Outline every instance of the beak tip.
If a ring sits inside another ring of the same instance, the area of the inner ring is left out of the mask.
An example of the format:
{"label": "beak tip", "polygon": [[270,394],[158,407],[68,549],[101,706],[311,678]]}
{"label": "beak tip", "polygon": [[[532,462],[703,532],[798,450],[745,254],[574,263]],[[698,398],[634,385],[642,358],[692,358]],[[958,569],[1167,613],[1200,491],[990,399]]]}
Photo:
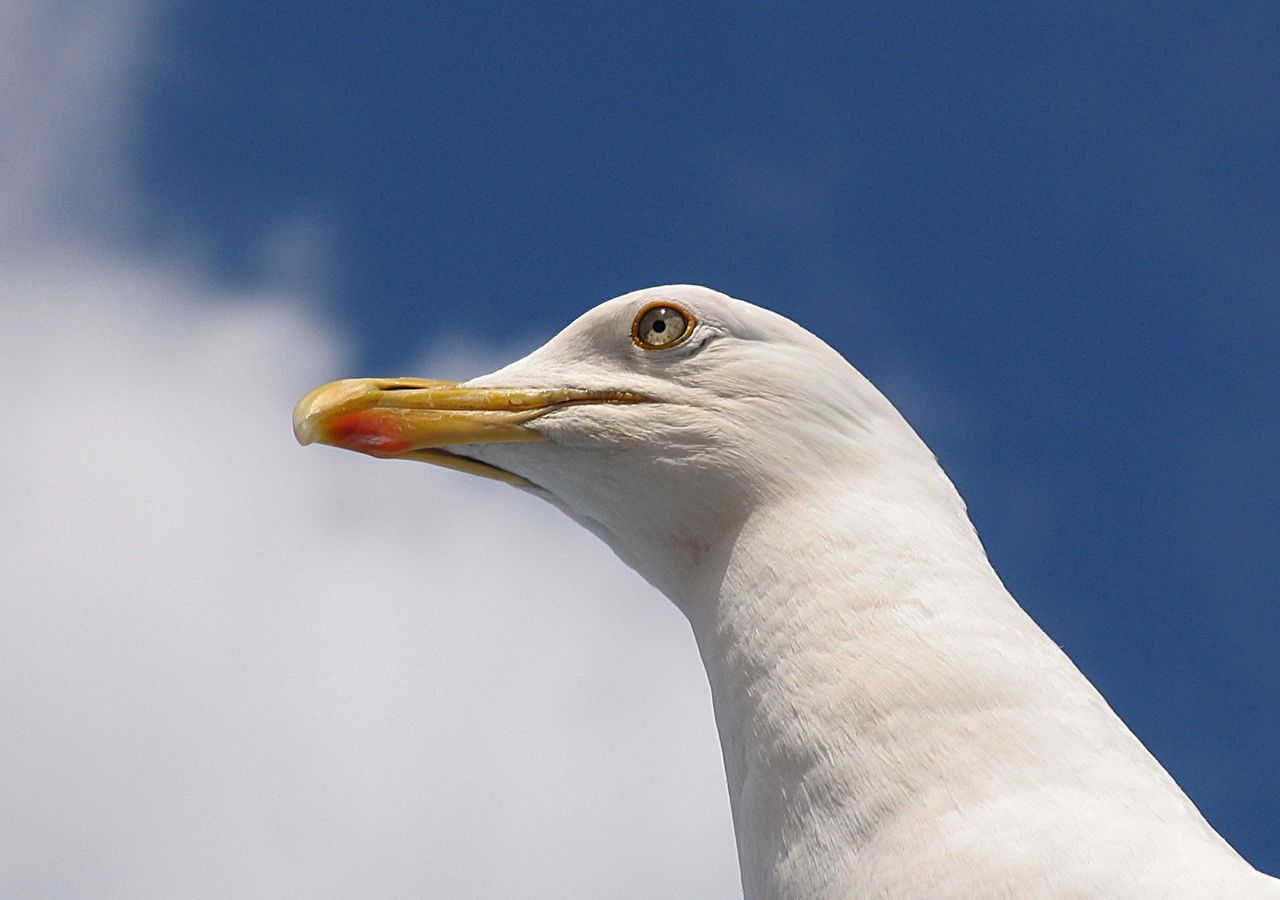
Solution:
{"label": "beak tip", "polygon": [[314,442],[310,429],[302,423],[295,422],[293,429],[294,436],[297,442],[301,446],[307,446]]}
{"label": "beak tip", "polygon": [[316,419],[310,401],[312,397],[308,396],[295,407],[292,422],[294,435],[299,445],[306,446],[316,441]]}
{"label": "beak tip", "polygon": [[347,379],[324,384],[308,392],[295,406],[292,419],[294,435],[300,445],[305,446],[315,443],[328,443],[325,423],[336,412],[368,395],[372,386],[376,388],[378,381],[371,379]]}

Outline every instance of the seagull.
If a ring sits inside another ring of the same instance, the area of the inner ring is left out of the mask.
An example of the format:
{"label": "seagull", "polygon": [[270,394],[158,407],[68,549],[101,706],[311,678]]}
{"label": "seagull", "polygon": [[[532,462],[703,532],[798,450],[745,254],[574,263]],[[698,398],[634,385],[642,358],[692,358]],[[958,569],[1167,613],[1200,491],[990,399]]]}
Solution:
{"label": "seagull", "polygon": [[961,498],[925,444],[886,398],[832,347],[781,315],[704,287],[674,284],[625,294],[591,309],[533,353],[491,374],[460,383],[413,378],[353,379],[324,384],[305,396],[294,411],[295,437],[380,457],[420,460],[507,482],[544,498],[599,537],[688,617],[709,681],[725,767],[745,898],[962,897],[1280,898],[1280,881],[1253,869],[1215,830],[1058,646],[1021,610],[991,566]]}

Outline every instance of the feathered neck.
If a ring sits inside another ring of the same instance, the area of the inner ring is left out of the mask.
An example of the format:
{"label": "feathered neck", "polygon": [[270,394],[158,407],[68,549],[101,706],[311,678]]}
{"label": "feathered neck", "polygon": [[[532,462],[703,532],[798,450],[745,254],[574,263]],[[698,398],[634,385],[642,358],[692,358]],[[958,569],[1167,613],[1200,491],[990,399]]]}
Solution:
{"label": "feathered neck", "polygon": [[1019,608],[992,570],[957,494],[930,456],[931,473],[907,472],[901,485],[879,476],[783,497],[757,507],[719,556],[675,599],[690,617],[710,681],[721,738],[746,897],[1021,895],[1030,889],[1047,894],[1099,895],[1189,882],[1159,881],[1185,869],[1191,878],[1256,875],[1221,839],[1068,659]]}

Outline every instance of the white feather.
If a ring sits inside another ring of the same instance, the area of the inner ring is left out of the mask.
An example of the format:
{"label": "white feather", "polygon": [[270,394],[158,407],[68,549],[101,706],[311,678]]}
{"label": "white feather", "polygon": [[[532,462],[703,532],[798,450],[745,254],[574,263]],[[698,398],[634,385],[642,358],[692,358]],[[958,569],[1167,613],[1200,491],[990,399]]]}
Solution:
{"label": "white feather", "polygon": [[[669,286],[628,294],[593,309],[532,355],[471,384],[487,386],[623,389],[651,395],[655,404],[570,406],[535,423],[548,442],[459,448],[527,478],[538,492],[605,539],[619,555],[679,606],[692,625],[712,688],[738,842],[744,892],[748,898],[883,897],[1280,897],[1280,882],[1255,871],[1224,842],[1072,663],[1017,605],[993,571],[957,493],[925,445],[884,397],[830,347],[782,316],[701,287]],[[657,299],[681,304],[699,320],[693,336],[672,350],[646,351],[628,339],[635,312]]]}

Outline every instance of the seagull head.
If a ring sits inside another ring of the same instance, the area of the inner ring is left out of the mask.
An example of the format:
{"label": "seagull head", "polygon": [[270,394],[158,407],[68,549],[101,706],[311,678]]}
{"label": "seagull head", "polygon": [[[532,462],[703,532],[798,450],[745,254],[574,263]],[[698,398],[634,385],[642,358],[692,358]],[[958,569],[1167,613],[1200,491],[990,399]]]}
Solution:
{"label": "seagull head", "polygon": [[673,284],[629,293],[591,309],[531,354],[495,372],[460,383],[413,378],[351,379],[323,385],[303,397],[294,413],[294,431],[301,444],[324,443],[378,457],[421,460],[508,482],[544,497],[604,539],[627,562],[674,599],[687,577],[726,544],[747,516],[778,498],[791,498],[901,471],[903,460],[932,457],[886,399],[829,345],[781,315],[704,287]]}

